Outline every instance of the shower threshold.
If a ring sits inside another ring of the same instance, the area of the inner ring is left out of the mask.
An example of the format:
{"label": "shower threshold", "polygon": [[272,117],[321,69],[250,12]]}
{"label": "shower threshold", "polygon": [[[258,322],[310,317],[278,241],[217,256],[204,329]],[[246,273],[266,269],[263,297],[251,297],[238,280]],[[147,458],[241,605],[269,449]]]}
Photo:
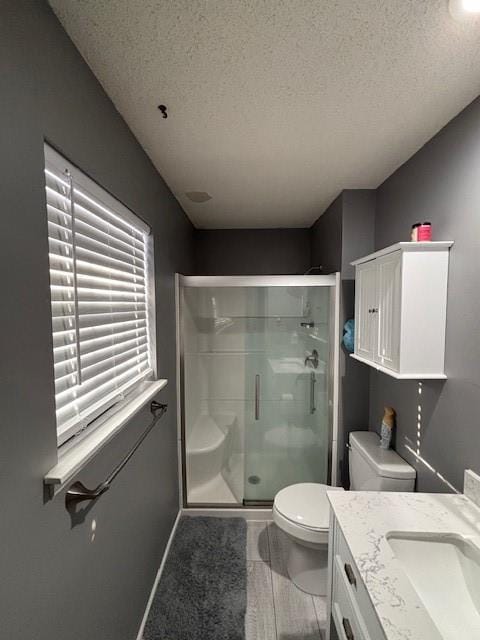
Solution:
{"label": "shower threshold", "polygon": [[240,510],[260,510],[271,509],[273,505],[273,500],[243,500],[242,502],[232,503],[218,503],[205,502],[201,503],[197,502],[186,502],[183,508],[188,510],[203,509],[216,510],[214,509],[225,510],[233,510],[231,511]]}

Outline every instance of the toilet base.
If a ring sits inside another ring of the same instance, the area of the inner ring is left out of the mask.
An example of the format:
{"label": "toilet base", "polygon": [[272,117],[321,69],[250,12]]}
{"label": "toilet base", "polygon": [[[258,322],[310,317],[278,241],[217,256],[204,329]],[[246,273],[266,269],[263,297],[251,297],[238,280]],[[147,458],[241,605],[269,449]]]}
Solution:
{"label": "toilet base", "polygon": [[301,590],[312,595],[325,596],[327,592],[328,558],[328,545],[314,545],[308,546],[299,543],[291,539],[291,543],[287,563],[287,568],[288,574],[293,583]]}

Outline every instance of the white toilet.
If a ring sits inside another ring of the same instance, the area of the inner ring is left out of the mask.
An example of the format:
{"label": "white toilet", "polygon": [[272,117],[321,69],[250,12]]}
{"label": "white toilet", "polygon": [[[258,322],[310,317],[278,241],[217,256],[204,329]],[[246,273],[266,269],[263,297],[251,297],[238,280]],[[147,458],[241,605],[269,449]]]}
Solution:
{"label": "white toilet", "polygon": [[[343,489],[315,483],[302,483],[287,487],[278,492],[275,498],[273,508],[273,521],[292,539],[287,564],[287,570],[291,580],[299,589],[313,595],[326,595],[327,587],[327,574],[329,515],[329,506],[326,492]],[[376,433],[363,431],[350,433],[350,455],[349,462],[351,490],[391,491],[406,492],[413,492],[416,474],[415,470],[394,451],[379,449],[379,438]]]}

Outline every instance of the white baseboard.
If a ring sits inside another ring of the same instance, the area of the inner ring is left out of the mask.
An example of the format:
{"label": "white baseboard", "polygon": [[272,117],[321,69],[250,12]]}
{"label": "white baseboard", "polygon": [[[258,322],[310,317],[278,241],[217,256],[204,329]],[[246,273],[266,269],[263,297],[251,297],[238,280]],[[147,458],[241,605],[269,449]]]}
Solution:
{"label": "white baseboard", "polygon": [[150,609],[164,568],[177,527],[182,513],[183,512],[179,511],[176,518],[169,537],[162,559],[161,563],[155,578],[146,607],[136,640],[143,640],[143,636],[144,630]]}
{"label": "white baseboard", "polygon": [[182,516],[203,516],[226,517],[242,517],[249,521],[267,521],[272,520],[272,508],[266,509],[261,508],[257,509],[239,508],[238,509],[234,508],[225,509],[219,508],[198,508],[190,507],[188,508],[183,508],[181,512]]}

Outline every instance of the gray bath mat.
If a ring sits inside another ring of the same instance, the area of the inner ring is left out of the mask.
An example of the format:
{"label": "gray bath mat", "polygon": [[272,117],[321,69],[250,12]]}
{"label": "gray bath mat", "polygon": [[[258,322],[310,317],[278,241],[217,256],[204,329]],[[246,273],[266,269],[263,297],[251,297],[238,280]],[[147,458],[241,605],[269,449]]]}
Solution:
{"label": "gray bath mat", "polygon": [[246,605],[246,521],[241,518],[183,517],[180,521],[153,601],[144,632],[144,640],[241,640],[245,638],[244,625]]}

